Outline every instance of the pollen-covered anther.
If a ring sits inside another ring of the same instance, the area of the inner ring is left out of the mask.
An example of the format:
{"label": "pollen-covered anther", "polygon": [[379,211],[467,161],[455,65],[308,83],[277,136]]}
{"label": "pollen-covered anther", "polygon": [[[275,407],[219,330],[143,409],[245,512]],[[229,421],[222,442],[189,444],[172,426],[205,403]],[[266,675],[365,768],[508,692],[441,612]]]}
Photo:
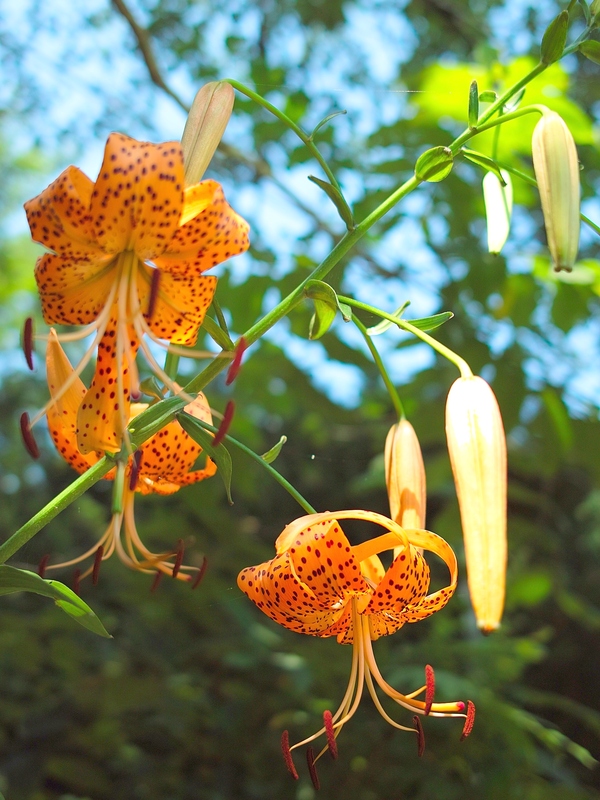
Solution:
{"label": "pollen-covered anther", "polygon": [[284,730],[281,737],[281,750],[287,768],[294,780],[298,780],[299,776],[294,764],[289,742],[289,734],[287,730]]}
{"label": "pollen-covered anther", "polygon": [[133,453],[131,470],[129,478],[129,487],[130,491],[135,491],[138,483],[139,476],[143,454],[142,448]]}
{"label": "pollen-covered anther", "polygon": [[158,589],[162,580],[163,574],[161,571],[157,571],[155,575],[152,583],[150,588],[150,592],[153,593]]}
{"label": "pollen-covered anther", "polygon": [[434,700],[435,690],[435,676],[433,668],[429,665],[425,665],[426,690],[425,699],[425,707],[424,711],[425,715],[429,715]]}
{"label": "pollen-covered anther", "polygon": [[22,341],[23,351],[28,368],[32,371],[34,370],[33,357],[33,321],[32,317],[27,317],[24,323]]}
{"label": "pollen-covered anther", "polygon": [[20,426],[23,442],[27,451],[33,459],[38,459],[40,456],[39,448],[31,430],[30,421],[29,416],[27,412],[23,412],[20,418]]}
{"label": "pollen-covered anther", "polygon": [[50,554],[45,554],[40,560],[38,566],[38,575],[43,579],[45,576],[47,566],[50,558]]}
{"label": "pollen-covered anther", "polygon": [[78,595],[80,594],[80,590],[81,570],[78,568],[73,571],[72,586],[73,592]]}
{"label": "pollen-covered anther", "polygon": [[423,727],[419,716],[414,714],[413,720],[415,727],[415,731],[417,735],[417,748],[418,756],[422,758],[425,748],[425,739]]}
{"label": "pollen-covered anther", "polygon": [[333,759],[337,759],[338,755],[338,749],[333,724],[332,715],[329,710],[325,710],[323,714],[323,719],[327,740],[327,745],[330,753]]}
{"label": "pollen-covered anther", "polygon": [[192,582],[191,590],[195,590],[199,586],[202,581],[207,569],[208,563],[206,556],[203,557],[203,562],[196,575],[192,580],[191,576],[189,577]]}
{"label": "pollen-covered anther", "polygon": [[152,272],[152,275],[150,289],[146,316],[148,321],[151,321],[155,311],[160,287],[161,274],[159,269],[155,268]]}
{"label": "pollen-covered anther", "polygon": [[315,789],[318,790],[320,789],[320,783],[317,771],[315,762],[314,749],[310,745],[306,752],[307,764],[312,783]]}
{"label": "pollen-covered anther", "polygon": [[221,443],[227,433],[233,418],[235,410],[235,404],[231,399],[227,404],[224,412],[222,421],[217,432],[214,437],[212,445],[216,447]]}
{"label": "pollen-covered anther", "polygon": [[179,539],[177,542],[177,546],[175,554],[175,560],[174,565],[172,571],[172,577],[175,578],[177,577],[180,571],[183,561],[185,549],[183,540]]}
{"label": "pollen-covered anther", "polygon": [[472,731],[474,725],[476,712],[475,705],[470,699],[467,704],[466,718],[461,736],[461,741],[465,739],[469,736]]}
{"label": "pollen-covered anther", "polygon": [[99,545],[95,553],[94,562],[92,570],[92,583],[95,587],[97,585],[99,578],[99,573],[104,553],[104,549],[103,545]]}
{"label": "pollen-covered anther", "polygon": [[245,337],[241,336],[236,347],[234,357],[228,369],[226,379],[225,381],[226,385],[230,385],[236,378],[240,370],[244,353],[247,348]]}

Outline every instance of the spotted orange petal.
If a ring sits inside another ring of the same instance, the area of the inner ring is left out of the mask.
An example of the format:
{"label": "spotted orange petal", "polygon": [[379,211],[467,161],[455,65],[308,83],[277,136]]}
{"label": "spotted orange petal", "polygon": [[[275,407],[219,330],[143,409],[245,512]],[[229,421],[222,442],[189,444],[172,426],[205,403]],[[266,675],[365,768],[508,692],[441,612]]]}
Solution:
{"label": "spotted orange petal", "polygon": [[181,147],[178,142],[154,144],[138,141],[119,133],[112,133],[107,140],[102,166],[92,194],[91,205],[92,224],[96,240],[108,252],[117,253],[132,248],[141,260],[152,260],[165,250],[178,226],[183,204],[184,169]]}
{"label": "spotted orange petal", "polygon": [[97,319],[108,300],[115,278],[114,268],[107,256],[94,263],[81,264],[52,254],[46,254],[38,259],[35,270],[35,276],[42,303],[44,319],[48,324],[62,324],[83,325],[91,323]]}
{"label": "spotted orange petal", "polygon": [[[76,442],[76,428],[77,412],[86,391],[84,384],[79,378],[72,379],[74,370],[59,342],[55,332],[51,328],[46,353],[47,379],[51,397],[57,398],[55,403],[47,408],[47,417],[50,435],[59,453],[80,475],[99,460],[99,456],[95,451],[84,455],[79,451]],[[59,391],[68,379],[72,381],[70,387],[59,396]]]}
{"label": "spotted orange petal", "polygon": [[443,539],[430,531],[422,530],[407,530],[406,532],[411,544],[416,547],[420,547],[435,553],[445,562],[450,572],[451,580],[449,585],[421,599],[414,608],[410,608],[405,612],[404,617],[407,622],[415,622],[425,618],[442,609],[448,602],[454,593],[457,584],[458,572],[456,557],[450,545]]}
{"label": "spotted orange petal", "polygon": [[[167,273],[161,270],[158,287],[158,293],[151,318],[146,315],[146,320],[154,334],[160,338],[168,340],[176,344],[191,345],[195,344],[200,326],[211,303],[216,289],[217,281],[216,276],[191,276]],[[141,308],[146,312],[149,302],[153,268],[140,264],[137,273],[138,296]]]}
{"label": "spotted orange petal", "polygon": [[407,606],[418,602],[426,595],[429,585],[429,568],[423,556],[414,547],[410,547],[410,551],[400,553],[393,562],[376,588],[371,600],[363,613],[371,614],[382,610],[400,612],[404,611]]}
{"label": "spotted orange petal", "polygon": [[243,570],[238,577],[238,586],[257,606],[265,614],[282,626],[294,631],[311,635],[322,635],[335,624],[345,611],[343,606],[338,609],[332,609],[320,602],[308,588],[295,576],[289,553],[284,553],[263,564]]}
{"label": "spotted orange petal", "polygon": [[[93,450],[115,453],[121,449],[125,427],[129,420],[129,406],[130,384],[129,363],[134,360],[139,344],[131,327],[127,327],[127,339],[123,342],[124,352],[120,359],[117,352],[118,328],[116,315],[111,317],[99,345],[95,373],[91,384],[79,408],[77,422],[77,434],[78,446],[82,453],[88,453]],[[119,387],[119,372],[121,377],[121,387]]]}
{"label": "spotted orange petal", "polygon": [[249,228],[248,223],[237,214],[226,201],[220,184],[211,180],[207,180],[186,189],[184,206],[180,225],[164,254],[154,260],[157,266],[163,270],[175,274],[198,275],[234,256],[246,251],[249,245],[248,234]]}
{"label": "spotted orange petal", "polygon": [[69,167],[39,195],[26,203],[25,208],[33,240],[40,243],[55,253],[82,263],[90,262],[104,255],[95,241],[90,215],[90,204],[93,187],[93,183],[85,174],[75,167]]}

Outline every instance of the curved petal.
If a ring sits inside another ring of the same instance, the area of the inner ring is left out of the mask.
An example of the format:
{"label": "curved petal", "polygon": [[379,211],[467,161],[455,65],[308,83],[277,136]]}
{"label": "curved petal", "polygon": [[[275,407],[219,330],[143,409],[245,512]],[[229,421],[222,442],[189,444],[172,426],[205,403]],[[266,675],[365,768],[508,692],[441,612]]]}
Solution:
{"label": "curved petal", "polygon": [[[192,276],[172,274],[161,270],[156,300],[151,318],[144,315],[149,326],[155,335],[176,344],[193,345],[196,341],[199,329],[206,313],[212,302],[218,279],[213,276]],[[138,297],[142,309],[148,309],[153,268],[141,264],[137,274]]]}
{"label": "curved petal", "polygon": [[208,180],[186,189],[184,205],[180,225],[163,255],[154,259],[157,266],[165,271],[175,274],[197,275],[234,256],[246,251],[249,246],[248,232],[250,226],[229,205],[225,200],[221,185],[214,181]]}
{"label": "curved petal", "polygon": [[121,342],[123,348],[122,357],[118,356],[119,342],[119,330],[116,316],[112,316],[99,343],[95,373],[91,384],[79,408],[77,422],[77,432],[78,446],[82,453],[88,453],[93,450],[108,452],[117,452],[121,449],[125,428],[129,420],[130,402],[130,385],[129,364],[134,360],[139,344],[132,329],[127,327],[127,341]]}
{"label": "curved petal", "polygon": [[90,211],[96,241],[108,252],[116,253],[132,248],[141,260],[152,260],[164,251],[178,227],[183,204],[184,171],[181,147],[177,141],[155,144],[138,141],[119,133],[112,133],[107,140],[102,166],[92,194]]}
{"label": "curved petal", "polygon": [[311,635],[334,635],[326,632],[345,614],[345,605],[337,609],[332,609],[321,603],[303,583],[294,575],[289,554],[285,553],[257,566],[244,569],[238,576],[238,586],[257,606],[264,613],[280,625],[294,631]]}
{"label": "curved petal", "polygon": [[448,602],[454,593],[457,583],[458,573],[456,557],[451,547],[444,539],[429,531],[423,530],[410,530],[406,532],[412,545],[421,547],[434,553],[444,560],[450,572],[451,580],[449,585],[423,598],[417,605],[406,612],[404,616],[407,622],[416,622],[442,609]]}
{"label": "curved petal", "polygon": [[75,167],[69,167],[39,195],[24,204],[33,240],[41,244],[58,254],[82,263],[90,262],[105,255],[95,241],[90,215],[90,204],[93,187],[93,183],[85,174]]}
{"label": "curved petal", "polygon": [[370,601],[363,614],[373,614],[380,611],[393,611],[400,614],[408,607],[421,600],[426,594],[429,586],[430,574],[429,568],[424,558],[416,548],[409,546],[409,550],[400,553],[393,562],[376,588]]}
{"label": "curved petal", "polygon": [[[53,329],[50,330],[46,355],[47,379],[51,397],[57,397],[56,402],[48,408],[46,413],[50,435],[60,455],[77,471],[81,474],[100,459],[96,451],[83,455],[77,447],[76,427],[77,413],[86,391],[84,384],[79,378],[71,379],[74,371]],[[59,395],[59,389],[70,379],[71,387]]]}
{"label": "curved petal", "polygon": [[98,261],[87,263],[76,262],[70,259],[47,253],[38,259],[35,270],[35,276],[42,304],[44,320],[49,324],[85,325],[95,321],[102,311],[108,299],[115,280],[115,272],[111,257],[104,256]]}

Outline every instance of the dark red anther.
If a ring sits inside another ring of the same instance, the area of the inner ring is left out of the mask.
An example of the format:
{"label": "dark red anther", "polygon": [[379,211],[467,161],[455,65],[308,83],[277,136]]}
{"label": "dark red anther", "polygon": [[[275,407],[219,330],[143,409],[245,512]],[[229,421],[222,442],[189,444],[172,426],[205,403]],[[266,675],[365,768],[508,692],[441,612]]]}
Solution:
{"label": "dark red anther", "polygon": [[156,267],[152,272],[152,276],[146,317],[149,322],[154,314],[158,297],[161,276],[159,271]]}
{"label": "dark red anther", "polygon": [[131,470],[129,478],[129,487],[130,491],[135,491],[138,481],[141,465],[143,454],[143,450],[139,449],[134,453],[132,457],[132,461]]}
{"label": "dark red anther", "polygon": [[161,571],[157,571],[153,580],[150,590],[151,593],[154,593],[158,588],[162,580],[163,574]]}
{"label": "dark red anther", "polygon": [[46,569],[50,558],[50,554],[45,554],[40,560],[38,567],[38,575],[43,579],[45,576]]}
{"label": "dark red anther", "polygon": [[23,412],[20,418],[20,425],[22,437],[25,447],[30,456],[35,459],[38,459],[40,455],[38,446],[31,430],[29,416],[27,412]]}
{"label": "dark red anther", "polygon": [[73,582],[72,587],[75,594],[80,595],[80,589],[81,569],[75,569],[73,573]]}
{"label": "dark red anther", "polygon": [[316,767],[313,746],[309,746],[306,751],[307,763],[310,776],[315,790],[320,790],[320,783],[317,772]]}
{"label": "dark red anther", "polygon": [[418,715],[413,715],[413,721],[415,725],[415,730],[417,734],[417,738],[418,756],[422,758],[425,748],[425,739],[423,727],[420,719]]}
{"label": "dark red anther", "polygon": [[331,711],[327,710],[323,712],[323,720],[326,733],[328,749],[333,759],[337,759],[338,755],[338,751]]}
{"label": "dark red anther", "polygon": [[473,728],[475,720],[476,711],[474,703],[469,699],[467,706],[466,718],[461,736],[461,741],[467,738],[470,734]]}
{"label": "dark red anther", "polygon": [[435,677],[433,668],[429,665],[425,665],[426,690],[425,697],[425,707],[424,711],[425,715],[429,715],[434,700],[435,690]]}
{"label": "dark red anther", "polygon": [[97,585],[99,577],[99,573],[104,553],[104,547],[101,545],[99,545],[96,551],[94,561],[92,572],[92,583],[95,587]]}
{"label": "dark red anther", "polygon": [[175,562],[172,571],[172,577],[176,578],[181,568],[183,562],[184,554],[184,543],[182,539],[177,540],[177,547],[175,555]]}
{"label": "dark red anther", "polygon": [[228,369],[226,379],[225,381],[226,385],[230,385],[234,381],[238,374],[241,367],[242,359],[247,346],[246,342],[243,336],[238,340],[233,359]]}
{"label": "dark red anther", "polygon": [[206,557],[204,557],[203,562],[196,575],[191,586],[192,590],[196,589],[200,584],[206,572],[208,562]]}
{"label": "dark red anther", "polygon": [[33,321],[32,317],[27,317],[24,323],[22,342],[23,350],[26,362],[30,370],[34,371],[33,356]]}
{"label": "dark red anther", "polygon": [[287,768],[294,780],[298,780],[299,778],[298,774],[293,761],[289,743],[289,734],[287,730],[284,730],[281,737],[281,748],[284,760]]}
{"label": "dark red anther", "polygon": [[213,447],[217,447],[221,442],[225,436],[230,426],[234,414],[235,408],[234,402],[231,399],[226,406],[221,423],[217,432],[214,437],[212,444]]}

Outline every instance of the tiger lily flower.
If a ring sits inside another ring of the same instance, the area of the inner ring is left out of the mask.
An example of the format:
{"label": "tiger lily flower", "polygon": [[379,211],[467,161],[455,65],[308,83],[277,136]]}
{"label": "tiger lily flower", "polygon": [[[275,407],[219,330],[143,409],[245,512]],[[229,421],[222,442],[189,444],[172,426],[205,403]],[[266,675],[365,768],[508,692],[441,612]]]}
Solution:
{"label": "tiger lily flower", "polygon": [[[289,524],[276,540],[276,558],[257,566],[244,569],[238,576],[238,586],[267,616],[289,630],[320,637],[336,636],[340,644],[352,644],[353,652],[350,679],[340,706],[335,713],[325,712],[323,728],[290,748],[286,731],[282,739],[282,748],[289,771],[297,778],[290,752],[325,735],[328,743],[318,757],[329,747],[334,756],[336,738],[358,707],[365,685],[381,715],[392,727],[417,733],[420,753],[424,741],[419,715],[466,718],[465,733],[472,727],[474,708],[470,702],[468,708],[461,702],[434,703],[434,680],[432,667],[426,668],[426,684],[405,696],[385,682],[375,661],[372,642],[399,629],[406,623],[418,622],[444,607],[454,593],[457,581],[457,564],[454,552],[442,538],[426,530],[405,530],[392,520],[374,512],[352,510],[306,515]],[[343,519],[367,520],[385,528],[387,533],[352,547],[338,523]],[[450,583],[429,595],[429,568],[418,547],[428,550],[442,558],[450,571]],[[414,728],[397,722],[383,709],[375,685],[394,702],[413,713]],[[386,572],[378,553],[398,547],[400,551]]]}
{"label": "tiger lily flower", "polygon": [[[143,544],[136,527],[134,515],[134,493],[168,495],[177,491],[183,486],[198,482],[215,474],[217,466],[207,457],[204,468],[192,472],[192,467],[202,451],[200,446],[185,433],[177,421],[173,421],[152,437],[124,464],[123,495],[108,527],[95,545],[78,557],[46,568],[56,569],[74,565],[96,556],[94,563],[80,578],[92,574],[96,576],[100,561],[108,558],[116,551],[119,557],[127,566],[143,572],[168,574],[183,580],[191,580],[189,572],[198,572],[197,568],[182,565],[183,549],[182,542],[172,551],[162,554],[154,554]],[[78,409],[86,392],[85,386],[74,371],[53,329],[50,330],[46,359],[49,390],[54,401],[46,411],[50,435],[60,455],[81,475],[102,457],[101,452],[81,453],[78,447],[76,433]],[[185,407],[186,412],[212,425],[211,411],[203,394],[198,394],[194,401]],[[130,407],[131,420],[149,406],[143,403],[133,403]],[[109,472],[104,478],[115,480],[118,467]],[[60,391],[66,383],[68,391]]]}
{"label": "tiger lily flower", "polygon": [[[95,183],[76,167],[70,166],[38,196],[24,204],[33,239],[51,251],[37,259],[35,274],[46,323],[85,326],[81,331],[60,337],[64,341],[95,334],[92,344],[75,370],[79,375],[97,347],[98,351],[95,374],[78,410],[76,424],[77,445],[82,455],[98,451],[113,453],[120,450],[129,420],[130,393],[137,396],[139,387],[135,356],[140,347],[154,373],[172,390],[172,382],[157,363],[144,337],[164,345],[164,339],[176,345],[193,345],[216,288],[217,278],[202,273],[248,248],[248,224],[227,205],[220,185],[211,179],[185,187],[183,154],[179,142],[156,144],[140,142],[119,133],[112,133],[107,140],[101,170]],[[44,415],[45,409],[36,416],[32,425]]]}

